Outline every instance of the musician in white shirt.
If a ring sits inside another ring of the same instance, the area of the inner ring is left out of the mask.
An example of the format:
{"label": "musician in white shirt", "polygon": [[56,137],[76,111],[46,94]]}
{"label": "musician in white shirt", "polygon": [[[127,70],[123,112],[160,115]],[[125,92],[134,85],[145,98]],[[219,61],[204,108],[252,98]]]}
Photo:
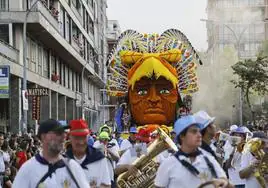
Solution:
{"label": "musician in white shirt", "polygon": [[[260,184],[254,175],[254,174],[260,163],[260,159],[256,158],[258,157],[253,155],[255,154],[250,151],[246,151],[242,154],[241,161],[241,166],[239,174],[241,178],[245,180],[245,188],[261,188],[261,186]],[[253,138],[259,138],[262,140],[263,144],[261,149],[263,149],[267,154],[268,150],[268,139],[266,135],[262,132],[255,132],[253,136]],[[266,182],[266,185],[264,186],[268,187],[268,175],[266,175],[262,178],[264,178]]]}
{"label": "musician in white shirt", "polygon": [[38,187],[77,188],[90,188],[89,183],[88,183],[81,167],[73,160],[65,160],[60,154],[63,149],[65,134],[64,129],[58,121],[50,119],[41,123],[38,129],[38,135],[42,143],[42,151],[23,164],[16,176],[12,186],[14,188],[34,188]]}
{"label": "musician in white shirt", "polygon": [[[155,180],[155,186],[158,188],[174,188],[197,187],[203,183],[208,181],[212,181],[212,183],[223,186],[224,187],[228,187],[228,182],[225,173],[218,163],[215,158],[209,155],[203,153],[198,149],[201,145],[202,139],[200,131],[200,125],[198,124],[193,116],[185,116],[180,119],[176,121],[174,129],[177,134],[177,140],[181,146],[179,150],[175,155],[170,157],[161,163],[158,169],[157,174]],[[214,179],[218,179],[215,182]]]}

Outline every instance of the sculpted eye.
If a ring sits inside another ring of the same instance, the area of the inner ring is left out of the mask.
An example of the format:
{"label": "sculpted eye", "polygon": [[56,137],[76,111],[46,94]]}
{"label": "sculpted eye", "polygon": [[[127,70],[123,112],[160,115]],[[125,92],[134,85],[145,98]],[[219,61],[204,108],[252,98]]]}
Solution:
{"label": "sculpted eye", "polygon": [[162,89],[161,91],[160,89],[160,94],[170,94],[170,91],[167,89]]}
{"label": "sculpted eye", "polygon": [[145,89],[140,89],[139,91],[138,89],[138,93],[137,91],[138,95],[144,96],[145,95],[147,95],[148,91]]}

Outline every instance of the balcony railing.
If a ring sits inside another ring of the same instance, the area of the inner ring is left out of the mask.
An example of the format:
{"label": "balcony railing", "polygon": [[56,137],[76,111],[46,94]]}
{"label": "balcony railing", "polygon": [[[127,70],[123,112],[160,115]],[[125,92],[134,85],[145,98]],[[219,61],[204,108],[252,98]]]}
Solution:
{"label": "balcony railing", "polygon": [[55,28],[59,28],[59,24],[58,17],[59,12],[57,13],[56,14],[57,10],[56,9],[50,10],[44,2],[42,0],[41,2],[39,1],[36,6],[37,6],[36,9],[38,11],[51,22],[51,23]]}
{"label": "balcony railing", "polygon": [[8,59],[13,62],[18,63],[19,59],[19,51],[13,47],[3,41],[0,40],[0,56],[2,56]]}

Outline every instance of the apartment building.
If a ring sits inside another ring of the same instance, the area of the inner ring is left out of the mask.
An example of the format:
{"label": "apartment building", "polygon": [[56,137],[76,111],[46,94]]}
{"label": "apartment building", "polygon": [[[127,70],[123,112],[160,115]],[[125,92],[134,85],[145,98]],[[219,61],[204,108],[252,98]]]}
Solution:
{"label": "apartment building", "polygon": [[[107,34],[106,39],[107,37],[108,51],[111,52],[113,48],[117,43],[117,41],[122,31],[121,30],[119,22],[116,20],[108,20]],[[119,104],[119,98],[117,97],[108,96],[106,94],[104,90],[103,92],[107,97],[107,101],[109,101],[109,110],[110,120],[114,120],[115,114],[116,114],[116,110]],[[107,77],[109,78],[110,74],[108,69]]]}
{"label": "apartment building", "polygon": [[208,20],[206,20],[207,24],[208,44],[208,52],[218,53],[222,51],[226,45],[233,45],[238,52],[239,58],[254,58],[258,52],[261,45],[262,45],[263,41],[267,39],[267,30],[268,8],[267,10],[268,0],[208,0],[207,6],[207,10]]}
{"label": "apartment building", "polygon": [[[96,129],[109,116],[107,107],[101,107],[102,96],[100,90],[105,87],[106,75],[105,65],[107,50],[107,45],[105,36],[107,23],[106,10],[106,0],[38,0],[29,14],[27,21],[27,60],[26,64],[27,68],[27,89],[40,88],[45,89],[47,94],[39,97],[33,96],[28,96],[28,127],[32,127],[40,121],[50,118],[66,121],[77,118],[81,118],[83,113],[91,128]],[[23,105],[22,100],[23,60],[23,25],[27,12],[30,8],[34,4],[35,0],[0,0],[0,66],[10,66],[9,89],[9,97],[0,100],[1,106],[4,106],[0,113],[0,123],[1,129],[7,131],[18,132],[21,126]]]}

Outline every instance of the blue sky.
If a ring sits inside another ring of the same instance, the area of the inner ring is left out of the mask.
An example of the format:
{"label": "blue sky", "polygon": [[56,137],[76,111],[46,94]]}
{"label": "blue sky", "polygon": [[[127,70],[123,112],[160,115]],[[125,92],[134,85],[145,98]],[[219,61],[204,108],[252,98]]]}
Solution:
{"label": "blue sky", "polygon": [[205,22],[201,22],[200,19],[207,17],[206,12],[206,8],[207,0],[140,0],[107,0],[108,5],[107,14],[109,20],[118,20],[122,31],[128,29],[132,29],[136,30],[140,32],[155,33],[161,33],[166,30],[170,28],[176,28],[181,30],[188,38],[196,49],[201,50],[206,50],[207,46],[206,26]]}

